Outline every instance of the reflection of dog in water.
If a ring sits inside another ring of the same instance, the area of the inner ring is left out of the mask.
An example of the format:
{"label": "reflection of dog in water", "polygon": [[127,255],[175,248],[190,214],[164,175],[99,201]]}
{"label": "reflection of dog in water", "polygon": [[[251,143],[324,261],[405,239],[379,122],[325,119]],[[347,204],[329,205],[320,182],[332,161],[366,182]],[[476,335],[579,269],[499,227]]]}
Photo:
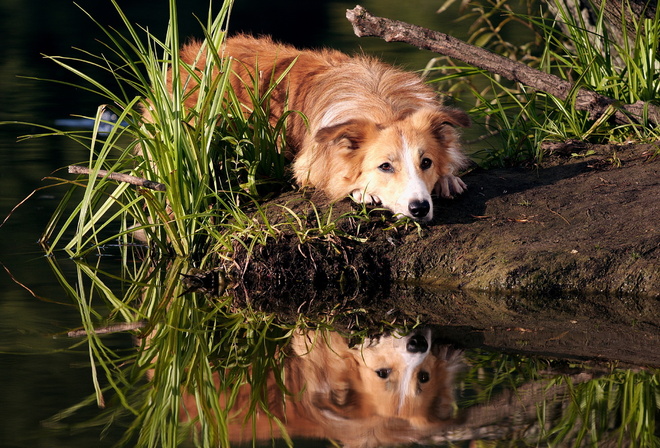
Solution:
{"label": "reflection of dog in water", "polygon": [[[281,421],[290,437],[334,439],[346,446],[376,446],[419,441],[452,424],[454,402],[452,387],[454,372],[460,364],[460,355],[446,346],[432,344],[431,330],[425,329],[406,336],[386,336],[366,341],[358,347],[350,348],[345,339],[335,333],[312,332],[295,334],[290,345],[291,355],[286,359],[284,371],[287,394],[270,374],[266,394],[270,413]],[[247,385],[239,390],[229,426],[230,440],[270,439],[281,436],[278,426],[260,410],[250,417],[248,411],[251,391]],[[187,394],[184,399],[185,414],[193,418],[197,415],[195,398]]]}

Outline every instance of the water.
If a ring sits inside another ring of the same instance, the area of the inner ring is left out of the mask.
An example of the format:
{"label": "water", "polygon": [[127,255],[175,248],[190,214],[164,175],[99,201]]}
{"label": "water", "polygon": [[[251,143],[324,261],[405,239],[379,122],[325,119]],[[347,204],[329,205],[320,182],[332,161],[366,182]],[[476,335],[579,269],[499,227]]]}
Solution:
{"label": "water", "polygon": [[[102,438],[100,427],[85,429],[77,425],[95,417],[99,412],[93,402],[68,420],[52,419],[56,414],[94,395],[87,345],[66,336],[66,332],[81,325],[79,309],[63,288],[37,241],[65,188],[39,189],[0,229],[0,259],[6,270],[0,273],[0,429],[0,447],[44,446],[55,447],[109,446],[124,432],[122,427],[113,428]],[[0,0],[0,25],[3,30],[0,73],[0,120],[26,121],[51,125],[58,120],[70,119],[72,114],[92,115],[99,101],[94,95],[81,89],[19,78],[15,75],[77,81],[39,54],[75,55],[72,46],[98,51],[102,48],[95,39],[103,36],[96,26],[68,0],[23,2]],[[357,39],[344,18],[344,10],[355,5],[347,2],[291,2],[239,2],[232,23],[235,29],[273,34],[283,40],[299,45],[330,45],[350,52],[359,47],[414,69],[423,67],[432,55],[412,49],[403,44],[386,44],[376,39]],[[35,128],[12,125],[0,127],[0,217],[4,219],[14,206],[34,190],[53,182],[41,180],[47,176],[68,176],[60,168],[86,160],[87,156],[83,149],[64,138],[33,139],[16,144],[16,136],[40,132]],[[583,369],[573,370],[582,359],[538,366],[526,356],[501,357],[481,350],[474,331],[465,327],[458,334],[471,351],[466,354],[473,364],[483,363],[482,369],[467,370],[461,384],[461,396],[466,402],[484,392],[494,372],[515,370],[515,377],[507,376],[505,380],[524,385],[541,370],[549,371],[549,378],[567,371],[576,379]],[[374,13],[434,28],[461,37],[461,25],[433,15],[438,5],[429,1],[398,2],[388,1],[362,2]],[[167,12],[166,1],[146,6],[135,1],[122,6],[129,17],[153,30],[164,29]],[[622,384],[658,391],[657,379],[650,378],[645,372],[628,383],[624,382],[627,370],[610,379],[599,366],[594,370],[608,380],[601,383],[587,383],[596,389]],[[108,2],[88,1],[78,2],[104,25],[121,26]],[[190,12],[206,13],[206,1],[185,2],[180,13],[184,35],[196,35],[196,24]],[[113,350],[130,349],[134,341],[124,334],[103,338],[104,343]],[[59,260],[59,270],[72,283],[78,274],[77,266],[64,258]],[[103,266],[107,271],[118,270],[117,260],[108,257]],[[446,334],[451,322],[433,322]],[[642,406],[653,416],[653,398]],[[507,389],[505,385],[494,382],[497,393]],[[523,326],[509,326],[508,330],[523,332]],[[454,299],[435,299],[443,303]]]}

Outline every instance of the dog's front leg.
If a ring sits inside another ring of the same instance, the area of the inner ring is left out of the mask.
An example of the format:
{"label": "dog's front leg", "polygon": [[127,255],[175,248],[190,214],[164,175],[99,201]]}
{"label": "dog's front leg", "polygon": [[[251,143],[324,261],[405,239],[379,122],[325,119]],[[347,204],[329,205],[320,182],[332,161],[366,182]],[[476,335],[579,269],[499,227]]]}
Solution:
{"label": "dog's front leg", "polygon": [[436,194],[442,197],[452,199],[455,195],[462,194],[466,189],[467,191],[467,186],[459,177],[452,174],[448,174],[440,178],[436,184],[435,189],[434,188]]}
{"label": "dog's front leg", "polygon": [[371,205],[377,205],[381,203],[380,197],[366,193],[366,191],[360,189],[356,189],[351,193],[351,197],[358,203],[363,203]]}

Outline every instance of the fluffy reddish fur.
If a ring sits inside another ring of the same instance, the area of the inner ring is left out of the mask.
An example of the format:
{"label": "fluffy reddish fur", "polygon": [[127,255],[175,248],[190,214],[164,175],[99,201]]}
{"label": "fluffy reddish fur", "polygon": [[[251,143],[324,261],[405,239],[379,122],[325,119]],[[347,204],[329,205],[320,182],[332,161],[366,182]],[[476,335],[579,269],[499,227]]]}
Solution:
{"label": "fluffy reddish fur", "polygon": [[[463,111],[444,107],[438,102],[435,92],[416,75],[398,69],[367,56],[350,56],[334,50],[301,50],[263,38],[241,35],[227,39],[222,56],[233,58],[230,82],[247,113],[253,105],[247,89],[258,84],[260,93],[266,92],[273,80],[290,70],[282,82],[273,91],[270,104],[271,119],[275,123],[286,110],[300,111],[307,117],[307,123],[297,114],[291,114],[287,120],[286,136],[289,155],[294,159],[293,170],[297,183],[302,186],[314,186],[334,201],[352,194],[356,200],[379,204],[399,214],[429,221],[433,217],[432,209],[424,216],[414,216],[411,211],[414,201],[430,201],[430,193],[434,191],[446,197],[462,192],[465,186],[454,174],[466,162],[460,151],[455,126],[469,126],[469,119]],[[182,61],[200,68],[204,66],[206,57],[199,42],[192,42],[181,48]],[[183,82],[190,94],[185,105],[192,108],[198,100],[194,81],[182,68]],[[384,163],[389,164],[390,172],[383,171]]]}

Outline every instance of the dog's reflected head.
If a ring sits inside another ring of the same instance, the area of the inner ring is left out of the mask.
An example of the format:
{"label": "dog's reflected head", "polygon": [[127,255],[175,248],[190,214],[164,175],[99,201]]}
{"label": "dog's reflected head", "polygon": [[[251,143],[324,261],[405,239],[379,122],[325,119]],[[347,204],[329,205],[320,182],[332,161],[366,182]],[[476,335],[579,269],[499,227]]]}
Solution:
{"label": "dog's reflected head", "polygon": [[451,353],[447,347],[433,344],[430,328],[404,336],[388,335],[371,341],[362,347],[361,375],[366,394],[374,398],[374,404],[379,415],[404,418],[414,426],[423,427],[430,424],[451,419],[453,411],[453,387],[452,382],[456,364],[455,354]]}

